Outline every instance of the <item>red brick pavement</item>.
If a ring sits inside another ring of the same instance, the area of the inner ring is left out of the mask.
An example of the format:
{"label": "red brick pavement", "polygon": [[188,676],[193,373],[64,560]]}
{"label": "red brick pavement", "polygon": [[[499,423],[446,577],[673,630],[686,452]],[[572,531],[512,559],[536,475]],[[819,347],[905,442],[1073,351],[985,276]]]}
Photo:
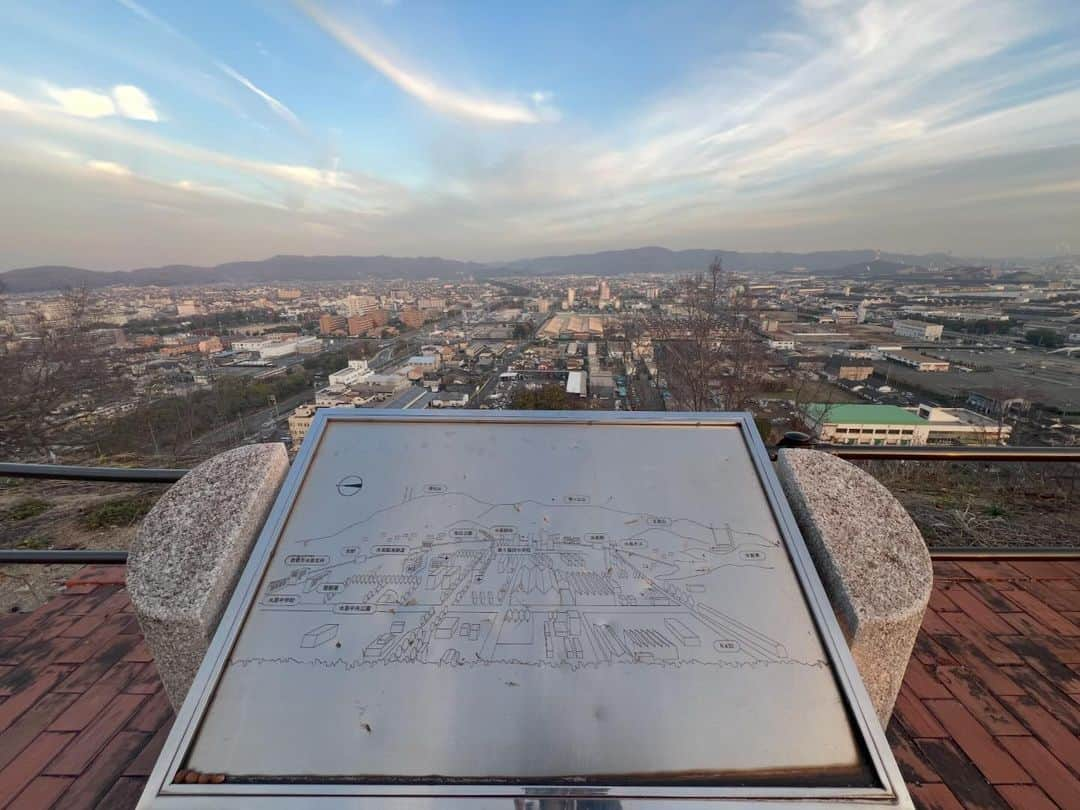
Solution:
{"label": "red brick pavement", "polygon": [[[936,562],[934,591],[887,735],[916,804],[921,808],[1080,809],[1080,561],[1010,561]],[[123,587],[122,566],[83,568],[64,593],[32,613],[0,616],[0,808],[133,808],[174,718]]]}

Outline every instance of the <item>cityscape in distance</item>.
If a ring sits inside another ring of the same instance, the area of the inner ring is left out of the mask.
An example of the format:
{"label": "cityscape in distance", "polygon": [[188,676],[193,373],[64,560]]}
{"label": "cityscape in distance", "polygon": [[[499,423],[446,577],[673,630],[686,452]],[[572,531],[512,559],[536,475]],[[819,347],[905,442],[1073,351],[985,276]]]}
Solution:
{"label": "cityscape in distance", "polygon": [[[769,445],[794,429],[822,443],[876,447],[974,445],[1075,446],[1080,436],[1080,261],[1075,257],[1001,261],[849,251],[797,254],[644,248],[493,264],[384,257],[282,257],[203,268],[175,267],[108,273],[41,267],[4,273],[0,315],[0,455],[9,460],[187,467],[233,446],[280,440],[296,453],[317,410],[328,407],[415,409],[748,410]],[[1018,485],[1011,467],[995,477],[954,473],[946,497],[935,478],[884,465],[877,475],[903,494],[928,538],[952,539],[972,504],[1000,534],[1067,538],[1074,513],[1067,501],[1047,500],[1027,521],[999,520],[997,503]],[[47,513],[8,523],[9,543],[55,543]],[[1054,484],[1025,469],[1026,487],[1054,489]]]}
{"label": "cityscape in distance", "polygon": [[[1075,444],[1080,410],[1080,286],[1077,257],[1000,261],[848,251],[797,254],[643,248],[485,264],[431,258],[282,256],[205,268],[175,266],[106,273],[57,266],[3,272],[0,351],[9,372],[1,438],[5,455],[73,459],[122,453],[192,459],[229,443],[277,435],[297,443],[303,431],[287,432],[288,416],[328,405],[506,408],[561,389],[560,408],[752,410],[767,441],[799,427],[830,441],[875,445],[971,443]],[[718,350],[707,394],[697,399],[680,377],[680,347],[701,342],[692,351]],[[707,282],[710,265],[720,277],[709,334],[696,334],[699,298],[689,281]],[[737,396],[724,383],[738,358],[725,357],[725,340],[749,358]],[[48,353],[48,365],[24,390],[16,370]],[[860,413],[882,429],[854,430],[834,421]],[[188,416],[171,422],[153,418],[171,403]],[[910,418],[917,430],[898,427]]]}

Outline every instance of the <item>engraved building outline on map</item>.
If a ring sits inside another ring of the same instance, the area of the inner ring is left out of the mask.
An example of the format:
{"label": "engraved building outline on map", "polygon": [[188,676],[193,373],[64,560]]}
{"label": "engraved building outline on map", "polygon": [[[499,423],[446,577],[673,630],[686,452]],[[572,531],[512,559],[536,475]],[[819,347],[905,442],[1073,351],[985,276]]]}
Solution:
{"label": "engraved building outline on map", "polygon": [[[602,504],[579,492],[495,504],[435,482],[405,489],[399,502],[372,510],[328,535],[302,538],[282,549],[257,597],[260,611],[302,612],[312,621],[273,658],[233,658],[233,665],[279,663],[353,667],[392,662],[456,666],[502,664],[581,667],[620,663],[668,665],[705,664],[736,666],[761,663],[823,666],[825,662],[792,660],[785,646],[714,604],[720,573],[741,567],[770,571],[784,551],[780,541],[725,525],[715,526],[682,517],[627,510],[610,499]],[[343,497],[351,496],[359,476],[346,476],[337,487]]]}

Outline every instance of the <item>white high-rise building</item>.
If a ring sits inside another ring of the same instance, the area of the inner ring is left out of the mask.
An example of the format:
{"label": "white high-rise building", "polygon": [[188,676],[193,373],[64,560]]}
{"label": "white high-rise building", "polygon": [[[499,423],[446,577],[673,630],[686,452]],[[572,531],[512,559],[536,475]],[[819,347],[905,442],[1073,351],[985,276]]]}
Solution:
{"label": "white high-rise building", "polygon": [[373,311],[378,308],[378,301],[374,296],[366,295],[356,295],[350,294],[346,300],[347,313],[349,317],[353,317],[365,315]]}

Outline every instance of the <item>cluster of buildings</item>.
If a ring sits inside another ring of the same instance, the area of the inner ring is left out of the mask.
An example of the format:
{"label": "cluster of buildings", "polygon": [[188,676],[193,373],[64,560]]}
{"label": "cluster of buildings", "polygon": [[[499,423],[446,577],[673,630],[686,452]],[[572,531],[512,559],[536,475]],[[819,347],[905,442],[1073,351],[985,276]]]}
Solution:
{"label": "cluster of buildings", "polygon": [[[899,273],[866,276],[771,274],[742,280],[745,315],[767,356],[757,408],[764,418],[806,423],[804,380],[826,387],[841,406],[885,408],[862,429],[856,424],[816,425],[825,437],[849,443],[1006,443],[1019,425],[1026,441],[1051,444],[1077,442],[1080,408],[1080,283],[1075,274],[1055,267],[1039,272],[978,268],[923,271],[909,268]],[[672,276],[622,276],[600,283],[594,279],[565,276],[511,280],[529,291],[524,304],[546,317],[513,368],[534,375],[559,374],[568,395],[589,401],[591,407],[641,407],[672,402],[662,364],[658,364],[656,336],[639,327],[653,316],[677,315],[682,305]],[[1052,330],[1064,345],[1055,350],[1032,344],[1031,330]],[[642,379],[657,395],[648,403],[639,383]],[[624,325],[635,318],[638,326],[628,338]],[[872,424],[884,417],[897,417],[898,423]]]}
{"label": "cluster of buildings", "polygon": [[[1080,410],[1080,340],[1074,338],[1080,318],[1080,284],[1075,273],[993,270],[986,268],[962,268],[952,271],[913,271],[873,278],[774,276],[752,285],[755,326],[773,357],[797,375],[819,379],[839,388],[838,401],[912,409],[924,404],[937,408],[959,409],[990,418],[996,425],[1000,418],[1024,422],[1025,440],[1067,445],[1076,441]],[[851,433],[844,438],[881,438],[875,434]],[[986,433],[972,428],[963,440]],[[1046,334],[1058,336],[1047,345],[1041,345]]]}
{"label": "cluster of buildings", "polygon": [[[671,401],[659,337],[640,327],[656,316],[677,315],[684,305],[671,275],[643,274],[604,278],[570,275],[471,281],[365,279],[361,281],[242,287],[112,287],[90,292],[85,317],[93,324],[85,338],[134,382],[132,401],[95,403],[104,415],[162,396],[186,393],[227,376],[271,377],[326,351],[362,346],[352,360],[320,379],[313,401],[292,413],[289,430],[298,444],[318,407],[510,407],[523,390],[557,386],[580,408],[663,408]],[[803,418],[827,441],[869,444],[1006,441],[1022,419],[1026,441],[1076,442],[1080,403],[1080,282],[1069,273],[961,268],[879,275],[760,274],[740,281],[747,306],[741,315],[767,359],[757,406],[764,419]],[[69,317],[63,296],[7,296],[0,320],[0,351],[33,339],[41,327]],[[797,381],[813,381],[836,395],[813,398],[835,403],[814,416],[791,390]]]}
{"label": "cluster of buildings", "polygon": [[[565,285],[548,278],[518,280],[486,288],[480,300],[456,301],[427,297],[416,300],[414,309],[423,319],[423,342],[377,371],[365,361],[357,360],[328,376],[327,385],[315,393],[315,402],[298,407],[289,418],[289,429],[294,448],[302,441],[318,409],[326,407],[368,407],[409,409],[470,407],[482,409],[511,407],[521,392],[556,386],[581,407],[614,409],[627,406],[627,375],[633,372],[634,360],[624,340],[621,296],[609,279]],[[460,316],[431,320],[440,306],[460,312]],[[637,296],[627,287],[631,299],[646,300],[644,293]],[[363,300],[358,304],[369,307],[382,301]]]}
{"label": "cluster of buildings", "polygon": [[[107,287],[87,291],[80,323],[83,340],[106,359],[113,374],[129,382],[122,394],[104,392],[97,401],[72,402],[64,418],[106,419],[162,397],[187,395],[234,376],[260,380],[285,374],[328,350],[340,351],[351,339],[363,339],[378,349],[393,340],[403,340],[455,313],[481,320],[489,306],[506,300],[505,290],[482,283],[450,283],[436,280],[403,281],[374,279],[363,282],[327,282],[288,286],[273,285],[182,287]],[[34,347],[45,330],[63,327],[71,321],[69,299],[59,292],[33,295],[4,295],[0,301],[0,353]]]}
{"label": "cluster of buildings", "polygon": [[[407,409],[464,407],[481,387],[485,375],[475,367],[479,354],[467,355],[470,344],[461,334],[443,333],[428,336],[439,341],[423,344],[415,354],[405,354],[377,370],[365,359],[349,360],[346,366],[328,374],[325,385],[316,391],[313,402],[300,405],[288,416],[288,429],[293,449],[297,449],[306,435],[317,410],[324,408],[396,408]],[[498,350],[505,351],[505,347],[499,345]]]}

